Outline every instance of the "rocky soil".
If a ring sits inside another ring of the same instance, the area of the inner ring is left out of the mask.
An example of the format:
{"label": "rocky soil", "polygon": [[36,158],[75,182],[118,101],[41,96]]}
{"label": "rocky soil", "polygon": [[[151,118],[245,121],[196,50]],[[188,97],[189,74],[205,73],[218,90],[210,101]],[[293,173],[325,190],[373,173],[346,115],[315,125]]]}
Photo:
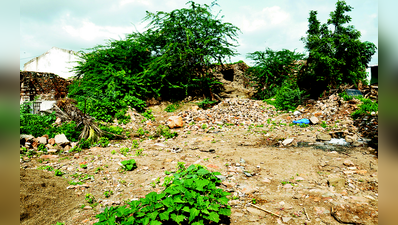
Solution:
{"label": "rocky soil", "polygon": [[[68,224],[92,224],[96,222],[95,216],[109,206],[124,205],[127,201],[140,198],[153,191],[161,192],[165,171],[174,171],[178,162],[184,162],[186,166],[193,164],[202,164],[212,171],[219,171],[225,178],[220,187],[231,193],[232,213],[229,224],[378,224],[378,175],[377,140],[377,111],[371,116],[353,121],[349,114],[358,107],[356,101],[345,102],[335,94],[323,100],[310,102],[307,106],[299,107],[296,112],[283,113],[261,101],[242,99],[226,99],[207,110],[198,109],[194,102],[186,102],[174,113],[164,112],[165,104],[151,107],[155,116],[155,121],[143,121],[139,114],[130,111],[132,122],[126,125],[118,125],[132,131],[130,138],[125,140],[113,140],[106,148],[96,146],[78,153],[68,153],[69,145],[65,145],[66,149],[58,148],[51,154],[31,158],[23,157],[20,162],[21,171],[20,180],[20,187],[21,224],[54,224],[59,221]],[[180,117],[181,124],[176,123],[175,128],[169,130],[179,133],[178,137],[167,140],[157,134],[157,127],[162,124],[166,125],[170,116]],[[132,158],[136,160],[138,168],[132,171],[119,171],[121,161]],[[45,166],[50,166],[65,173],[62,178],[54,176],[54,172],[36,169]],[[304,126],[295,125],[291,122],[303,118],[311,119],[311,124]],[[119,152],[122,147],[131,148],[134,140],[138,140],[139,146],[130,150],[125,156]],[[24,145],[32,147],[39,139],[24,137]],[[90,204],[84,199],[87,193],[93,194],[98,204]],[[139,127],[149,132],[143,137],[137,137],[136,131]],[[70,185],[68,181],[82,182],[84,184]],[[103,196],[106,191],[114,192],[108,197]],[[85,164],[88,168],[81,168],[80,164]],[[153,141],[147,136],[154,136]]]}

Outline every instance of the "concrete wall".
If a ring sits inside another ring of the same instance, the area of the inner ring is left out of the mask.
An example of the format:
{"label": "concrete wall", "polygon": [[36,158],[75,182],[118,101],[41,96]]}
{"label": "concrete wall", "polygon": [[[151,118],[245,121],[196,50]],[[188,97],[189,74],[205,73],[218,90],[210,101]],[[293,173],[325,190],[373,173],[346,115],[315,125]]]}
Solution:
{"label": "concrete wall", "polygon": [[24,71],[31,71],[49,73],[53,73],[61,77],[66,79],[75,75],[75,74],[69,71],[78,64],[73,61],[77,61],[80,59],[76,55],[77,53],[71,50],[67,50],[55,47],[52,47],[49,51],[45,53],[40,56],[35,58],[24,64]]}

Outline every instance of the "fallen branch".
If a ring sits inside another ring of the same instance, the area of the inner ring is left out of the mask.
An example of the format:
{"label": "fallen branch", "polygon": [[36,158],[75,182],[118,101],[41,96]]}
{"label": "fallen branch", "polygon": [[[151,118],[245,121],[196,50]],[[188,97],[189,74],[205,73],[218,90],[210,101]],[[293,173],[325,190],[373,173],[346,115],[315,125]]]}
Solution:
{"label": "fallen branch", "polygon": [[272,212],[262,208],[255,205],[251,204],[251,206],[264,211],[271,214],[272,215],[274,215],[280,218],[283,217]]}
{"label": "fallen branch", "polygon": [[305,207],[303,207],[304,212],[308,220],[311,220],[308,215],[306,211]]}
{"label": "fallen branch", "polygon": [[343,221],[337,217],[334,211],[334,209],[335,208],[331,207],[331,213],[332,217],[338,221],[339,223],[346,224],[362,225],[363,225],[363,223],[355,222],[348,221],[350,222]]}

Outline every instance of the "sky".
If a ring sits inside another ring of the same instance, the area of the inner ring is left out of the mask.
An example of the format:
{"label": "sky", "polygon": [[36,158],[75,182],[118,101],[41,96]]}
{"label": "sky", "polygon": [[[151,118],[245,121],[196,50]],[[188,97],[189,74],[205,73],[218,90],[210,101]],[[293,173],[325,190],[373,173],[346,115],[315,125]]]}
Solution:
{"label": "sky", "polygon": [[[23,64],[55,47],[69,50],[78,51],[93,47],[99,44],[104,44],[110,39],[123,39],[125,35],[137,31],[141,32],[145,30],[146,23],[141,23],[147,11],[152,12],[160,11],[169,12],[175,9],[188,8],[187,0],[71,0],[65,1],[43,0],[20,0],[20,69],[23,70]],[[328,0],[255,0],[246,1],[238,0],[217,0],[218,6],[214,6],[212,10],[216,14],[221,10],[219,16],[224,16],[221,21],[231,23],[239,28],[237,52],[241,55],[233,57],[232,62],[242,60],[252,66],[252,61],[246,58],[247,54],[257,51],[264,51],[267,47],[276,51],[286,49],[306,54],[303,42],[299,39],[305,36],[308,28],[308,19],[310,10],[316,10],[318,14],[318,20],[322,23],[326,23],[330,13],[335,10],[336,1]],[[352,18],[351,25],[361,32],[361,41],[371,41],[378,47],[378,0],[346,0],[347,4],[353,7],[352,11],[348,13]],[[378,50],[371,60],[370,65],[378,64]],[[196,0],[195,3],[211,5],[212,0]]]}

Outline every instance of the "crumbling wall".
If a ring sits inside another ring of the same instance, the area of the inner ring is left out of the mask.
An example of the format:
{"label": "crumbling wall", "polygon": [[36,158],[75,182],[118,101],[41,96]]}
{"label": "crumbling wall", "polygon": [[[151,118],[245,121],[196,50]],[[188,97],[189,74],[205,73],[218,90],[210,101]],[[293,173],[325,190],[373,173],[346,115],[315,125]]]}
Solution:
{"label": "crumbling wall", "polygon": [[233,98],[237,97],[242,98],[251,98],[255,92],[254,88],[250,86],[250,81],[245,75],[246,70],[249,68],[245,63],[234,63],[236,64],[215,65],[213,69],[214,71],[214,75],[223,85],[222,91],[217,94],[223,98]]}
{"label": "crumbling wall", "polygon": [[47,73],[28,71],[20,71],[20,97],[21,101],[33,101],[36,96],[40,96],[40,100],[50,101],[55,100],[61,99],[67,96],[68,92],[68,87],[72,82],[52,73]]}

